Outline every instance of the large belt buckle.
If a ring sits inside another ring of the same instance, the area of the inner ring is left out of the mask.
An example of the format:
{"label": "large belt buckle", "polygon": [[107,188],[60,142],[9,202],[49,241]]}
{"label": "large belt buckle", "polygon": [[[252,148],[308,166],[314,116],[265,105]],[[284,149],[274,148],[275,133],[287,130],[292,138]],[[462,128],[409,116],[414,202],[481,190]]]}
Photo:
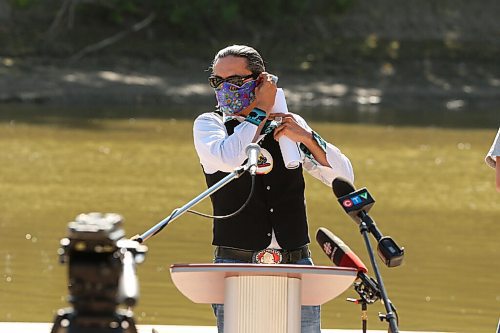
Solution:
{"label": "large belt buckle", "polygon": [[283,258],[281,252],[275,249],[268,249],[270,248],[255,252],[253,255],[252,261],[255,263],[262,264],[278,264],[282,262]]}

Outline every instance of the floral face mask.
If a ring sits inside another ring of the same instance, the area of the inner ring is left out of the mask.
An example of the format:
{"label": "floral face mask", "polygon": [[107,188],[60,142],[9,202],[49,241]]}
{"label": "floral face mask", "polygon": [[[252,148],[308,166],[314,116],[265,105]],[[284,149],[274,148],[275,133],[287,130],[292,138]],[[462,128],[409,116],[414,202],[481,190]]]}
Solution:
{"label": "floral face mask", "polygon": [[216,97],[219,106],[221,111],[225,114],[230,116],[238,114],[240,112],[250,105],[255,99],[255,94],[256,80],[251,81],[247,82],[240,86],[235,85],[228,82],[223,82],[221,86],[215,89]]}

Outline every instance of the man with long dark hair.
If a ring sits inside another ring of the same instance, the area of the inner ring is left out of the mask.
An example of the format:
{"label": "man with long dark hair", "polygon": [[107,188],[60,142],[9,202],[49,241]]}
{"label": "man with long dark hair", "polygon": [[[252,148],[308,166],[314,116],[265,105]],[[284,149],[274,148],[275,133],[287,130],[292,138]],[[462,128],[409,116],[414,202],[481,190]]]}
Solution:
{"label": "man with long dark hair", "polygon": [[[253,196],[246,207],[236,216],[226,219],[214,219],[213,234],[213,244],[215,248],[215,263],[276,263],[313,265],[309,249],[309,237],[305,203],[303,169],[330,186],[334,178],[339,176],[352,181],[354,177],[350,161],[338,148],[324,140],[310,128],[301,116],[274,109],[278,94],[283,92],[276,87],[276,76],[266,72],[263,59],[253,47],[241,45],[232,45],[219,51],[213,60],[209,82],[215,93],[218,104],[215,111],[202,114],[194,121],[194,142],[206,179],[207,185],[212,186],[246,161],[245,147],[256,142],[261,148]],[[251,175],[245,174],[211,196],[214,214],[218,216],[229,214],[235,211],[245,203],[251,184]],[[320,332],[320,306],[302,306],[302,332],[312,333]],[[284,137],[288,138],[297,151],[299,163],[290,166],[284,161],[283,152],[278,141]],[[223,330],[224,305],[214,305],[219,333]]]}

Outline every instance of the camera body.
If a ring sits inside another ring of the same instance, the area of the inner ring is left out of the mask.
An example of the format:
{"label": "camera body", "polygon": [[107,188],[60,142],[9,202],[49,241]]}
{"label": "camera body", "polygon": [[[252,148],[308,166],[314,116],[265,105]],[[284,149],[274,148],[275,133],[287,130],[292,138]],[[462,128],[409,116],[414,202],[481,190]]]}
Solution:
{"label": "camera body", "polygon": [[138,283],[135,271],[135,264],[143,261],[148,247],[124,238],[123,217],[114,213],[99,213],[95,212],[78,215],[75,220],[68,224],[68,236],[59,241],[61,246],[59,250],[60,262],[68,264],[68,287],[69,295],[68,300],[71,304],[72,308],[60,310],[53,327],[52,333],[73,332],[83,333],[90,332],[136,332],[131,311],[117,308],[121,304],[131,307],[136,304],[139,294]]}

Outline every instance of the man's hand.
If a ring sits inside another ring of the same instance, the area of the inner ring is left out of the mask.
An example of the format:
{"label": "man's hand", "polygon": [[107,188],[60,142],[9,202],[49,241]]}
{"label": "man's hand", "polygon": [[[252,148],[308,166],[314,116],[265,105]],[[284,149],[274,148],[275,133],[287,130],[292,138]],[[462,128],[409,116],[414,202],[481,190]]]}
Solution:
{"label": "man's hand", "polygon": [[274,139],[278,141],[280,137],[284,135],[293,141],[303,143],[307,146],[311,144],[313,140],[312,133],[308,131],[299,125],[295,119],[292,114],[278,113],[272,113],[269,117],[270,120],[277,120],[281,119],[280,125],[275,129],[274,134]]}
{"label": "man's hand", "polygon": [[269,114],[273,107],[275,102],[277,87],[273,79],[273,75],[266,72],[262,72],[259,76],[257,80],[257,86],[255,90],[256,100],[256,107],[263,110],[269,115]]}

